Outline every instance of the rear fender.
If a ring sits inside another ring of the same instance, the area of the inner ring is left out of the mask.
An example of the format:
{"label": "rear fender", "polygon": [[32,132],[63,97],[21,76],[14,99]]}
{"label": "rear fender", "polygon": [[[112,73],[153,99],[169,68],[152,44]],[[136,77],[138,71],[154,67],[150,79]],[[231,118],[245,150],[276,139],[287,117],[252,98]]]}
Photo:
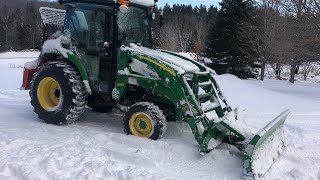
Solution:
{"label": "rear fender", "polygon": [[90,81],[89,74],[87,70],[87,69],[84,64],[76,55],[72,53],[68,53],[68,57],[67,59],[77,68],[80,73],[82,79],[84,83],[86,90],[89,94],[92,94],[92,91],[90,85]]}
{"label": "rear fender", "polygon": [[[70,51],[66,53],[62,53],[58,50],[55,52],[55,53],[57,56],[58,57],[53,60],[55,61],[58,59],[62,59],[69,62],[73,64],[74,66],[78,71],[79,72],[82,79],[84,83],[87,93],[92,94],[92,91],[90,85],[90,76],[87,70],[87,69],[84,64],[81,60],[77,55]],[[46,56],[46,54],[42,54],[42,56]],[[57,55],[57,51],[60,53],[58,54]],[[53,61],[52,59],[51,61]]]}

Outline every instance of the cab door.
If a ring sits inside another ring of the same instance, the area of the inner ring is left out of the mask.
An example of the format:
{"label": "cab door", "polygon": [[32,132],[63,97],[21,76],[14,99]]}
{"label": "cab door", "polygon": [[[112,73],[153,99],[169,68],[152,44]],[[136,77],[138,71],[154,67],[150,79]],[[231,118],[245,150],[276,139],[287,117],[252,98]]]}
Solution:
{"label": "cab door", "polygon": [[113,6],[105,6],[90,4],[85,4],[77,3],[73,6],[70,6],[67,13],[67,19],[66,23],[67,31],[71,32],[71,37],[73,45],[75,46],[88,70],[91,77],[91,86],[94,93],[109,94],[111,82],[112,68],[112,59],[113,53],[112,49],[111,44],[113,37]]}

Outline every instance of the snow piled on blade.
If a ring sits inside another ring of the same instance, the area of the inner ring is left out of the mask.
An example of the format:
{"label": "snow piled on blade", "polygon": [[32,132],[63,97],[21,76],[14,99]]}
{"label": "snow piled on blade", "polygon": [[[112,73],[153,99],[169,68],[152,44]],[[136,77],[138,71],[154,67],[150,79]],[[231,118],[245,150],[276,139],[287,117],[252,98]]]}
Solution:
{"label": "snow piled on blade", "polygon": [[253,135],[253,134],[247,125],[246,121],[245,120],[245,116],[244,111],[243,109],[239,110],[238,108],[228,113],[222,118],[221,118],[224,123],[225,123],[238,132],[242,135],[247,139],[251,138]]}
{"label": "snow piled on blade", "polygon": [[285,139],[283,130],[282,126],[276,130],[271,136],[266,139],[264,143],[259,146],[256,150],[254,150],[252,157],[252,169],[254,178],[258,179],[262,177],[269,169],[283,152],[285,147]]}
{"label": "snow piled on blade", "polygon": [[188,61],[173,55],[166,53],[160,51],[154,50],[140,46],[138,46],[135,44],[131,43],[130,45],[130,49],[135,51],[141,53],[148,55],[148,56],[156,58],[163,61],[167,64],[173,68],[178,71],[179,74],[184,74],[184,72],[188,73],[192,73],[200,71],[199,67],[192,63]]}

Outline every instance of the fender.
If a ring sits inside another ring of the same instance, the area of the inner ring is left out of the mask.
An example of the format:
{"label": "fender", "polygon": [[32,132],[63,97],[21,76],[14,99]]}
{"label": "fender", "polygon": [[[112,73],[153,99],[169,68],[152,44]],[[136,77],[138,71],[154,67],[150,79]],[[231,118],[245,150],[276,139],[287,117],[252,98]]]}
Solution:
{"label": "fender", "polygon": [[86,68],[80,59],[75,54],[71,53],[67,53],[68,55],[67,59],[72,62],[80,73],[82,79],[84,83],[86,90],[89,94],[92,94],[92,91],[90,85],[90,81],[87,69]]}

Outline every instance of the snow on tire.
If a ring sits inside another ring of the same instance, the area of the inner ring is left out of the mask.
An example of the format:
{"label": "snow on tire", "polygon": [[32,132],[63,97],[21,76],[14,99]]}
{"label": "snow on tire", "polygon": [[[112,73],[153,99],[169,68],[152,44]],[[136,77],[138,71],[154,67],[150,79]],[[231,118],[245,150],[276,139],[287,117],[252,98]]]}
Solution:
{"label": "snow on tire", "polygon": [[83,82],[80,76],[78,71],[71,65],[65,62],[50,62],[41,66],[38,70],[34,75],[31,81],[31,87],[30,91],[31,103],[34,108],[35,113],[39,115],[37,116],[44,121],[49,124],[56,124],[54,125],[71,123],[79,119],[84,112],[87,102],[87,98],[88,96]]}
{"label": "snow on tire", "polygon": [[155,140],[162,138],[166,131],[167,127],[166,117],[165,116],[160,108],[152,103],[146,102],[140,102],[135,104],[129,108],[128,112],[126,112],[123,123],[124,127],[124,132],[128,134],[131,134],[136,136],[143,137]]}

